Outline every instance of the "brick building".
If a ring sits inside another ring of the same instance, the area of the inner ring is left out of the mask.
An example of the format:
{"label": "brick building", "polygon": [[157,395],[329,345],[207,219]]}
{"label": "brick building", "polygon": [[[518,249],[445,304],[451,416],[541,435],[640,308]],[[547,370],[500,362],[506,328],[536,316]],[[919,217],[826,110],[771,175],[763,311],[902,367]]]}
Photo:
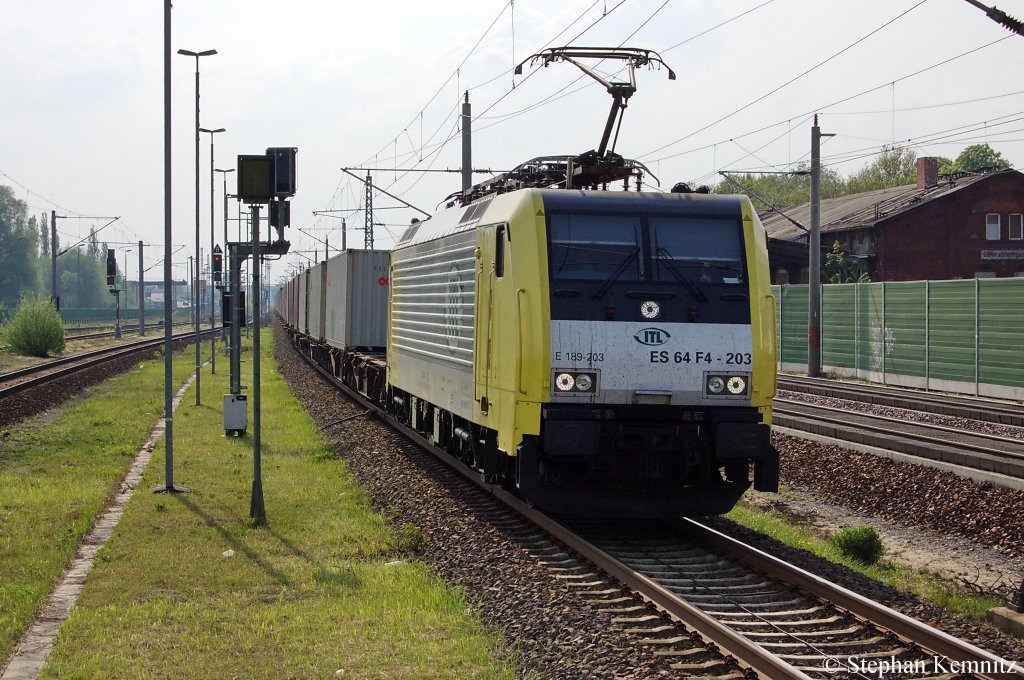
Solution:
{"label": "brick building", "polygon": [[[1011,170],[938,179],[936,158],[918,158],[916,184],[829,199],[821,202],[821,248],[827,253],[835,241],[875,281],[935,280],[1024,276],[1024,174]],[[761,216],[768,234],[774,284],[807,282],[806,233],[777,213]],[[782,211],[792,219],[809,228],[810,206],[806,204]]]}

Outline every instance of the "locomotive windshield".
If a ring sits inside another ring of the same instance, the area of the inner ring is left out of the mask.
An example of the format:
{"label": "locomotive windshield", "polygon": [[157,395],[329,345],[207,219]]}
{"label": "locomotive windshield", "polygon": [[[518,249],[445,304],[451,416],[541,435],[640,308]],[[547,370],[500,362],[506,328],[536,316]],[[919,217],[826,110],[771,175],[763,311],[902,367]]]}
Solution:
{"label": "locomotive windshield", "polygon": [[639,257],[641,240],[641,220],[636,217],[613,215],[557,214],[551,216],[550,228],[552,273],[556,279],[605,280],[621,269],[617,278],[624,281],[638,281],[642,279],[643,258]]}
{"label": "locomotive windshield", "polygon": [[575,213],[555,213],[549,215],[550,243],[549,259],[552,278],[557,281],[587,280],[629,282],[677,282],[681,280],[727,284],[743,284],[744,260],[740,223],[733,218],[696,216],[641,216]]}

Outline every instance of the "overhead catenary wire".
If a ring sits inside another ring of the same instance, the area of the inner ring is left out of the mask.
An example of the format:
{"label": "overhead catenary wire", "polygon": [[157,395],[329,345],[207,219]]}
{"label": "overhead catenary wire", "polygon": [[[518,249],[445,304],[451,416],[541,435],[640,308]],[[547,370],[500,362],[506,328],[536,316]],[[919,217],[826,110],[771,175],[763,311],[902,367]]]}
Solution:
{"label": "overhead catenary wire", "polygon": [[[504,113],[500,115],[493,115],[493,111],[501,100],[506,99],[511,92],[506,90],[498,99],[487,106],[483,113],[478,114],[474,116],[474,120],[482,118],[493,122],[482,126],[475,126],[475,132],[480,132],[511,118],[520,113],[524,113],[556,100],[561,97],[557,95],[550,96],[541,101],[511,113]],[[418,160],[412,167],[414,168],[420,166],[425,162],[430,162],[426,159],[438,159],[437,150],[458,138],[454,135],[450,135],[430,144],[424,144],[418,151],[422,153],[422,161]],[[944,64],[967,55],[976,51],[995,44],[1003,39],[1005,39],[1010,36],[1005,36],[999,40],[991,42],[974,49],[963,52],[948,59],[930,66],[924,69],[919,70],[896,79],[889,79],[885,84],[878,87],[888,87],[893,84],[919,74],[925,71],[939,67]],[[873,33],[880,30],[890,23],[897,20],[902,16],[920,6],[921,3],[917,3],[902,14],[892,19],[873,31]],[[435,128],[435,132],[442,130],[451,122],[451,116],[454,115],[454,110]],[[827,106],[835,106],[842,102],[848,101],[878,88],[873,89],[847,97],[846,97]],[[735,141],[743,137],[734,135],[726,139],[735,142],[737,146],[746,151],[745,146]],[[768,2],[763,2],[752,8],[747,10],[744,14],[754,11],[769,4],[772,0]],[[849,49],[868,37],[872,34],[868,34],[850,45],[845,49]],[[410,173],[406,173],[395,178],[397,182],[401,182]],[[658,161],[678,156],[680,154],[672,154],[655,160],[659,160]],[[398,157],[399,161],[403,161],[408,162],[408,155],[404,159],[400,152]],[[413,187],[407,187],[396,193],[402,194],[410,190]],[[947,104],[934,104],[933,106],[955,105],[958,102],[951,102]],[[678,43],[662,51],[675,48],[682,43]],[[984,101],[990,98],[978,98],[979,101]],[[798,78],[810,71],[805,71],[804,73],[795,77]],[[826,110],[828,107],[819,107],[819,110]],[[728,21],[734,21],[739,17],[737,16]],[[964,100],[964,103],[968,103],[974,100]],[[894,110],[890,108],[886,113],[890,113]],[[481,84],[487,84],[491,81],[485,81]],[[713,145],[704,145],[703,149]],[[592,3],[588,8],[588,10],[594,6]],[[618,5],[611,8],[613,12]],[[1012,92],[1004,96],[1012,96]],[[396,166],[397,168],[402,163],[397,163]],[[828,59],[818,65],[826,63]],[[845,115],[849,115],[845,112],[841,112]],[[437,139],[436,135],[431,139]],[[420,179],[414,181],[418,183]],[[755,133],[746,133],[750,135]],[[780,88],[785,86],[784,83]],[[395,185],[394,181],[391,185]],[[793,116],[790,119],[797,117]]]}
{"label": "overhead catenary wire", "polygon": [[[1002,42],[1013,36],[1005,36],[996,40],[984,44],[898,78],[845,97],[790,117],[786,120],[810,116],[816,113],[828,112],[831,107],[848,102],[881,89],[889,86],[893,83],[909,79]],[[674,158],[711,146],[706,145],[695,149],[671,154],[648,160],[647,162],[657,162]],[[742,135],[732,135],[736,138],[740,138],[766,130],[781,124],[785,124],[786,121],[779,121]],[[666,145],[659,148],[665,148],[670,145]],[[697,133],[692,133],[689,137]],[[680,138],[677,142],[685,138]]]}
{"label": "overhead catenary wire", "polygon": [[731,112],[680,138],[638,156],[638,159],[642,159],[696,135],[732,117],[769,97],[853,48],[857,45],[886,28],[924,4],[928,0],[921,0],[915,5],[899,14],[850,44],[797,75]]}
{"label": "overhead catenary wire", "polygon": [[[422,153],[428,148],[429,143],[451,118],[457,110],[457,106],[450,111],[438,126],[435,131],[425,143],[421,142],[421,147],[418,149],[416,154],[418,157],[417,161],[411,166],[409,170],[398,177],[387,186],[391,188],[400,181],[412,171],[416,169],[423,161]],[[581,31],[571,40],[576,40],[600,22],[616,9],[623,5],[628,0],[620,0],[618,4],[614,6],[611,10],[606,11],[604,14]],[[438,159],[440,152],[445,146],[459,135],[451,134],[437,145],[430,166]],[[497,21],[504,12],[505,7],[511,7],[511,2],[502,8],[502,10],[485,32],[473,49],[475,49]],[[401,192],[395,192],[400,196],[412,189],[422,179],[422,175],[414,181],[412,185]],[[454,75],[458,78],[458,72],[461,67],[471,55],[473,50],[471,50],[457,68]],[[503,95],[495,102],[491,105],[492,107],[511,92],[511,90]],[[439,89],[438,93],[444,89],[445,85],[452,79],[449,77]],[[373,156],[375,158],[381,154],[388,146],[385,146]],[[426,106],[424,106],[419,115],[422,119],[422,114]],[[570,26],[574,24],[579,20],[579,17],[570,24]],[[396,153],[395,160],[398,166],[398,157]],[[428,104],[436,98],[437,92]],[[370,161],[366,161],[363,165],[369,165]],[[566,32],[565,29],[559,34]],[[592,8],[596,2],[590,6]],[[410,156],[406,156],[408,159]]]}

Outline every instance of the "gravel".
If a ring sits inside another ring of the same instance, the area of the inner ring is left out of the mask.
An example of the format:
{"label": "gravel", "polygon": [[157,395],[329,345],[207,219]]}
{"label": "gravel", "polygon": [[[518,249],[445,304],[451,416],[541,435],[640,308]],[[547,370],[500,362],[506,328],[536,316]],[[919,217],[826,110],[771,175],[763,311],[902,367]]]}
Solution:
{"label": "gravel", "polygon": [[[375,506],[397,525],[413,524],[430,538],[415,554],[449,584],[457,585],[488,624],[500,629],[510,647],[504,651],[515,660],[520,675],[541,678],[638,678],[677,677],[670,657],[653,655],[651,646],[638,643],[643,636],[625,632],[626,625],[559,579],[513,539],[512,535],[468,504],[467,499],[481,494],[468,482],[447,482],[444,464],[423,453],[375,419],[359,418],[326,427],[342,418],[359,413],[361,409],[340,395],[293,351],[283,330],[275,325],[275,353],[280,370],[298,398],[372,498]],[[659,614],[651,608],[648,613],[657,618]],[[680,635],[689,634],[680,626]]]}
{"label": "gravel", "polygon": [[933,529],[945,534],[965,537],[1014,557],[1024,557],[1024,492],[973,481],[947,472],[878,457],[832,445],[825,445],[786,435],[773,434],[774,441],[780,452],[780,478],[782,483],[803,490],[809,490],[824,501],[841,505],[861,514],[885,518],[905,524]]}
{"label": "gravel", "polygon": [[[0,427],[5,427],[59,405],[91,386],[99,383],[115,375],[129,371],[138,365],[140,361],[159,355],[160,351],[147,348],[105,363],[73,373],[65,377],[58,378],[39,386],[26,388],[10,396],[0,399]],[[177,340],[174,348],[179,348],[185,345],[185,341]]]}
{"label": "gravel", "polygon": [[[666,660],[639,646],[610,616],[551,576],[551,572],[495,525],[473,511],[465,501],[471,487],[443,481],[442,465],[422,454],[379,422],[360,417],[325,429],[325,434],[376,503],[398,526],[410,522],[431,537],[415,556],[430,565],[446,582],[459,586],[486,621],[502,631],[521,675],[548,678],[610,677],[676,677]],[[776,434],[773,441],[781,452],[781,482],[823,502],[843,505],[866,516],[882,517],[910,526],[929,527],[947,535],[970,537],[1018,558],[1024,554],[1019,542],[1024,535],[1024,493],[979,484],[945,473]],[[709,522],[716,528],[871,598],[1010,659],[1024,659],[1024,645],[984,623],[965,620],[846,569],[716,517]],[[360,410],[340,395],[293,352],[282,329],[276,327],[276,354],[281,372],[321,428]]]}

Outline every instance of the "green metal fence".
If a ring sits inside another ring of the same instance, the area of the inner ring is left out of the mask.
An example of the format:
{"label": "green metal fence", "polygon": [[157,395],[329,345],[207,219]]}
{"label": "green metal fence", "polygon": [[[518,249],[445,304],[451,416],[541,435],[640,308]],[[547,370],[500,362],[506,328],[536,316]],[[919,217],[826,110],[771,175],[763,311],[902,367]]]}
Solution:
{"label": "green metal fence", "polygon": [[[823,371],[888,384],[1024,400],[1024,278],[987,279],[823,285],[821,348]],[[805,373],[807,366],[808,293],[806,285],[773,286],[776,295],[780,369]]]}

